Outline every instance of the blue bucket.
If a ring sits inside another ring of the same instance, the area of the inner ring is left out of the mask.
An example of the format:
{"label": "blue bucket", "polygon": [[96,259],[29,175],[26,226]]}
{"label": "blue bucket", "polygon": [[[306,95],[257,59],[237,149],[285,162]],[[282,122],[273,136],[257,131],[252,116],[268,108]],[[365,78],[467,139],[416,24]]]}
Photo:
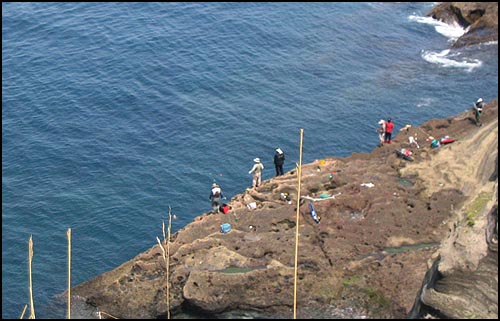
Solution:
{"label": "blue bucket", "polygon": [[231,225],[229,223],[225,223],[220,225],[220,231],[223,233],[228,233],[231,229]]}

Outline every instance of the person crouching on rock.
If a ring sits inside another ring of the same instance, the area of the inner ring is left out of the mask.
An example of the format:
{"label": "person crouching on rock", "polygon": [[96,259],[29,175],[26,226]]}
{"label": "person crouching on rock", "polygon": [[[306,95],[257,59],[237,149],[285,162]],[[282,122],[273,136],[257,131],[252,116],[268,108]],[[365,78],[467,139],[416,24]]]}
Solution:
{"label": "person crouching on rock", "polygon": [[224,198],[222,194],[222,191],[220,187],[215,183],[213,183],[212,186],[211,192],[209,198],[209,200],[211,200],[212,209],[212,213],[216,214],[217,213],[219,212],[219,203],[221,198]]}

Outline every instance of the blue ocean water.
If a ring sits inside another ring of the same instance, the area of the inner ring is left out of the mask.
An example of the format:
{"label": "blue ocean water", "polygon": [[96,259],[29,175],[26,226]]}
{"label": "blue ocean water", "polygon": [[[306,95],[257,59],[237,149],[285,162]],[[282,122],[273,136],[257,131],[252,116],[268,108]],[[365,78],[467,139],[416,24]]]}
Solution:
{"label": "blue ocean water", "polygon": [[380,118],[393,117],[396,131],[407,123],[418,125],[429,119],[447,117],[467,110],[479,96],[488,101],[498,97],[498,42],[449,51],[451,42],[465,31],[424,17],[436,3],[6,3],[2,2],[2,318],[18,318],[29,300],[28,277],[28,238],[34,237],[33,280],[34,304],[37,318],[64,318],[64,311],[54,308],[51,298],[67,289],[67,228],[72,230],[72,286],[115,268],[156,244],[156,237],[162,237],[162,220],[167,219],[169,205],[177,217],[171,229],[175,232],[211,208],[208,198],[211,183],[216,179],[229,199],[251,185],[249,171],[256,156],[265,164],[264,180],[274,176],[272,160],[275,146],[286,151],[285,172],[294,168],[299,156],[300,128],[304,129],[303,163],[328,156],[343,157],[355,152],[370,152],[379,143],[375,129]]}

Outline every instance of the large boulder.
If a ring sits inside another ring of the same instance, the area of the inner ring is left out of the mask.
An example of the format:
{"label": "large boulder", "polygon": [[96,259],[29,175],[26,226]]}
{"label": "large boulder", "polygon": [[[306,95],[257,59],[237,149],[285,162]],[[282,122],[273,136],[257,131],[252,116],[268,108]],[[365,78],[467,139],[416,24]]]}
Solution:
{"label": "large boulder", "polygon": [[466,29],[466,33],[456,40],[452,47],[457,48],[492,41],[498,41],[498,2],[443,2],[438,5],[426,15],[449,24],[457,24]]}

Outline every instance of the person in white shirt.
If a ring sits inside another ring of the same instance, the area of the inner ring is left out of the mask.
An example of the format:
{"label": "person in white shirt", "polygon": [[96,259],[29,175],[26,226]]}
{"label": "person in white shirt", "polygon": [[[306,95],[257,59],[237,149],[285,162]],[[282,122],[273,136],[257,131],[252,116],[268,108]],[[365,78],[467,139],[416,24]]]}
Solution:
{"label": "person in white shirt", "polygon": [[264,168],[264,165],[261,163],[260,158],[255,158],[254,161],[254,165],[250,171],[249,170],[249,174],[253,174],[253,178],[252,185],[254,188],[260,186],[261,184],[262,176],[262,172]]}

